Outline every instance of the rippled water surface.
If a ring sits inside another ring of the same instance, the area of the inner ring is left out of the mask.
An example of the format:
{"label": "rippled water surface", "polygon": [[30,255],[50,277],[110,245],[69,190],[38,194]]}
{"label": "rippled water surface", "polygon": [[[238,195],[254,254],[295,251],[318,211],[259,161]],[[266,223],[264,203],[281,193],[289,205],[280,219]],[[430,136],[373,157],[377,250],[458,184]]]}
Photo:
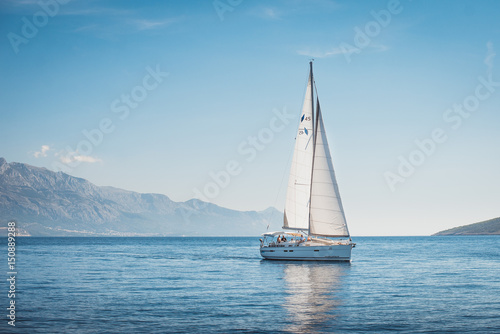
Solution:
{"label": "rippled water surface", "polygon": [[[16,329],[7,325],[6,310],[0,328],[0,332],[27,333],[220,333],[245,332],[335,333],[432,332],[459,332],[500,333],[500,237],[495,236],[475,237],[363,237],[353,238],[357,245],[353,250],[352,263],[285,262],[261,260],[258,250],[259,238],[21,238],[17,240]],[[2,280],[0,295],[4,311],[8,305],[6,281]],[[7,259],[6,240],[2,238],[4,257],[2,266],[5,278]]]}

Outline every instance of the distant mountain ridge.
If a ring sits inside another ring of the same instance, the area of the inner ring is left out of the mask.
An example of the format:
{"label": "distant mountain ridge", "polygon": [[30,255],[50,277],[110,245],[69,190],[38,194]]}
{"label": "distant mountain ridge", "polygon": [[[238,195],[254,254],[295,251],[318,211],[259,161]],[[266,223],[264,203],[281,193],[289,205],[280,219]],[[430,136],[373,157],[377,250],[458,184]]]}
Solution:
{"label": "distant mountain ridge", "polygon": [[446,230],[438,232],[432,235],[438,236],[453,235],[500,235],[500,217],[489,220],[472,224],[461,226]]}
{"label": "distant mountain ridge", "polygon": [[[84,179],[71,176],[61,172],[53,172],[47,169],[16,162],[8,163],[4,158],[0,158],[0,220],[17,220],[19,232],[26,235],[39,236],[142,236],[153,235],[164,236],[187,235],[222,236],[256,236],[265,231],[268,224],[278,229],[281,225],[282,214],[274,208],[269,208],[263,211],[236,211],[194,199],[183,202],[174,202],[164,195],[158,194],[144,194],[111,187],[99,187]],[[1,221],[0,234],[5,234],[6,221]]]}

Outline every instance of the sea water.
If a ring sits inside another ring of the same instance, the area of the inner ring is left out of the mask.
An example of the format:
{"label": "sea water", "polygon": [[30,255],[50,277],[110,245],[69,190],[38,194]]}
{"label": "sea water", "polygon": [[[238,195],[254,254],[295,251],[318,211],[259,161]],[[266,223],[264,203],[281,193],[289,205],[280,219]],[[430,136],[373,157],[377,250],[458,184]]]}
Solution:
{"label": "sea water", "polygon": [[[206,237],[202,238],[18,238],[16,246],[16,327],[8,325],[8,284],[4,278],[0,286],[0,307],[3,311],[0,333],[306,333],[374,333],[395,332],[418,333],[442,332],[455,333],[500,333],[500,236],[450,236],[445,237],[354,237],[357,246],[352,250],[352,263],[299,262],[262,260],[259,254],[259,238]],[[7,238],[2,238],[2,268],[7,279]]]}

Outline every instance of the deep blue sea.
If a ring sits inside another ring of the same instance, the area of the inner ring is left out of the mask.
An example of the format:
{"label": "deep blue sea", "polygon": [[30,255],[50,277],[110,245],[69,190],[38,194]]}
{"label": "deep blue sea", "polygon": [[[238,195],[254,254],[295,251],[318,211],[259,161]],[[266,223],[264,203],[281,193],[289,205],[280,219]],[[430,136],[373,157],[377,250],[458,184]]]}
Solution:
{"label": "deep blue sea", "polygon": [[[16,239],[16,328],[7,325],[8,287],[5,278],[0,286],[2,317],[0,332],[5,333],[294,333],[375,333],[394,332],[417,333],[500,333],[500,236],[461,237],[353,237],[357,245],[353,250],[351,263],[286,262],[262,260],[258,252],[259,238],[42,238],[25,237]],[[7,277],[7,259],[6,238],[2,238],[2,259],[3,276]]]}

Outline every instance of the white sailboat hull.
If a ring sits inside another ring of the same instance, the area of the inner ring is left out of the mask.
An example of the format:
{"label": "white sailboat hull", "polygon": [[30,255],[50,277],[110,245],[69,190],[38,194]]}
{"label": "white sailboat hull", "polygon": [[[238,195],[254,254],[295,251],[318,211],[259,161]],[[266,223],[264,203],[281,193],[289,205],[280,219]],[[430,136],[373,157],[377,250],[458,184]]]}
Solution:
{"label": "white sailboat hull", "polygon": [[330,261],[334,261],[349,262],[351,257],[351,250],[353,246],[352,244],[335,244],[337,245],[315,246],[296,245],[284,246],[273,246],[275,247],[265,246],[260,248],[260,253],[263,258],[273,260],[297,260]]}

